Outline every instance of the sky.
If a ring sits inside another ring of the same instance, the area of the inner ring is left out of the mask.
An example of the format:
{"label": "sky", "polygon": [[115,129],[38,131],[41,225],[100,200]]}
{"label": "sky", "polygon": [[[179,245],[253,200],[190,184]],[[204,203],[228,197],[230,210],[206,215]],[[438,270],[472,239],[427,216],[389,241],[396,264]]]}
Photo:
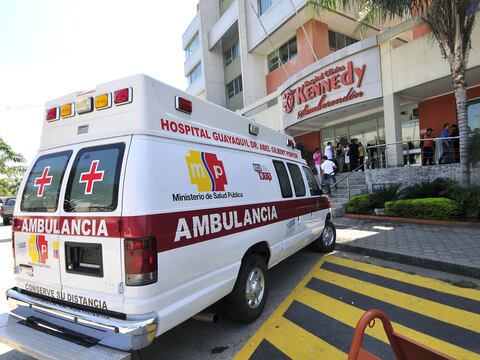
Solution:
{"label": "sky", "polygon": [[184,56],[181,37],[196,13],[197,0],[157,1],[149,0],[83,0],[79,1],[57,0],[0,0],[0,137],[26,158],[28,164],[32,161],[38,149],[42,122],[44,115],[44,104],[48,101],[73,92],[95,88],[96,85],[134,74],[143,73],[181,89],[185,89],[187,85],[183,70]]}

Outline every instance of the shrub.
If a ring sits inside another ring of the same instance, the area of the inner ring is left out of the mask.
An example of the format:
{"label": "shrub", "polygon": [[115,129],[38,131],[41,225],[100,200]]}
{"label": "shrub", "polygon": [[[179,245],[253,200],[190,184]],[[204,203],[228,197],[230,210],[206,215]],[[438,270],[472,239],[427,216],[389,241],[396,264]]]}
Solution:
{"label": "shrub", "polygon": [[453,184],[442,193],[442,196],[446,197],[455,201],[459,208],[461,217],[474,222],[480,220],[480,186],[476,185],[472,185],[468,188],[464,188],[458,184]]}
{"label": "shrub", "polygon": [[378,189],[374,191],[374,192],[370,194],[370,198],[373,204],[373,208],[384,208],[386,202],[392,201],[398,199],[398,191],[401,184],[394,184],[389,186],[382,189]]}
{"label": "shrub", "polygon": [[347,213],[358,214],[366,214],[370,213],[373,209],[373,205],[374,206],[369,194],[362,194],[351,197],[347,204],[347,205],[346,209]]}
{"label": "shrub", "polygon": [[422,199],[414,199],[393,201],[385,203],[385,214],[393,216],[437,220],[449,220],[456,219],[460,213],[459,207],[455,201],[445,198],[426,198]]}
{"label": "shrub", "polygon": [[438,178],[431,182],[424,182],[412,185],[405,188],[399,193],[399,199],[408,199],[433,198],[440,197],[442,193],[454,184],[456,183],[452,180],[442,178]]}

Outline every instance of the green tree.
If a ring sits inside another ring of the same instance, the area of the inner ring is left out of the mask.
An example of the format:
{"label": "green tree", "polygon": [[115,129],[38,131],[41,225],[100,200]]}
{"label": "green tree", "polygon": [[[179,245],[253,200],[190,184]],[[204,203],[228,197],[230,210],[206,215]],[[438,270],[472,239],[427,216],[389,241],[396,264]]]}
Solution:
{"label": "green tree", "polygon": [[336,11],[338,5],[344,9],[351,7],[357,10],[359,23],[358,30],[362,30],[364,26],[377,22],[381,22],[398,17],[406,18],[413,17],[418,17],[420,22],[427,23],[431,31],[431,37],[438,43],[443,58],[447,60],[451,72],[455,95],[460,139],[460,158],[461,180],[462,185],[469,186],[470,182],[468,122],[466,84],[465,75],[471,44],[471,36],[480,0],[350,0],[311,0],[307,2],[317,16],[326,10]]}
{"label": "green tree", "polygon": [[7,196],[14,195],[18,189],[21,179],[21,178],[26,170],[26,168],[23,164],[25,161],[24,157],[20,154],[14,151],[7,143],[0,139],[0,196]]}

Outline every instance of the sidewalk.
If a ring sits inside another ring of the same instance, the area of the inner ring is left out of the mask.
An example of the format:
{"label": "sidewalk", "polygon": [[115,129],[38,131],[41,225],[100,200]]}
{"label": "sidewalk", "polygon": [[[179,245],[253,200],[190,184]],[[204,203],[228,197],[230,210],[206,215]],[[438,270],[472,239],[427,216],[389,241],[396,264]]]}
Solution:
{"label": "sidewalk", "polygon": [[352,252],[384,259],[467,276],[480,278],[480,229],[445,226],[418,225],[416,224],[355,219],[341,217],[333,219],[337,230],[337,250]]}

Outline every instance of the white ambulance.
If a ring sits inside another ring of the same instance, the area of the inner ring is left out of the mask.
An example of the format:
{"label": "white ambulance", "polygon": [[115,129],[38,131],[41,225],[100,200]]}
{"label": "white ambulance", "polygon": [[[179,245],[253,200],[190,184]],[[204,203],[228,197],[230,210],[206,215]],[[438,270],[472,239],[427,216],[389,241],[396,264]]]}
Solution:
{"label": "white ambulance", "polygon": [[6,291],[11,313],[37,331],[57,332],[77,341],[103,345],[123,350],[135,350],[148,346],[156,337],[222,299],[226,316],[244,323],[253,322],[262,312],[268,293],[268,269],[308,244],[322,252],[332,251],[335,245],[335,229],[331,222],[330,205],[290,137],[259,125],[251,120],[164,84],[144,75],[137,75],[98,86],[94,91],[71,94],[47,103],[39,153],[28,170],[19,190],[12,228],[16,286]]}

